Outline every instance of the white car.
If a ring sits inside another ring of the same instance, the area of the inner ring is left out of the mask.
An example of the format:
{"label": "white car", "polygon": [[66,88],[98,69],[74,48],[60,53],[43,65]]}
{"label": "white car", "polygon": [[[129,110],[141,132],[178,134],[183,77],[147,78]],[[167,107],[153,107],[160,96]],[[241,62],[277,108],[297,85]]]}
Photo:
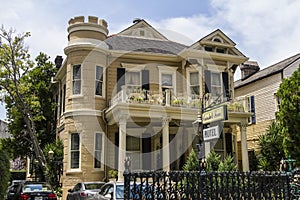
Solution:
{"label": "white car", "polygon": [[[109,182],[107,183],[101,187],[101,192],[100,190],[99,194],[94,196],[94,199],[101,200],[120,200],[124,199],[124,182]],[[135,183],[137,184],[136,189],[140,188],[140,183]],[[131,192],[130,197],[131,200],[133,195],[133,194]],[[133,184],[132,182],[130,188],[133,189]],[[135,196],[136,198],[138,197],[136,196]],[[136,195],[138,195],[137,193]]]}

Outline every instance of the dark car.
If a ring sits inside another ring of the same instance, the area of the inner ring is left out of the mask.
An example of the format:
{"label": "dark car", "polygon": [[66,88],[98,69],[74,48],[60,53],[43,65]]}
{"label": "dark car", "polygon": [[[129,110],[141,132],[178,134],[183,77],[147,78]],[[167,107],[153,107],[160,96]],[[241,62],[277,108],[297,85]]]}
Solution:
{"label": "dark car", "polygon": [[49,184],[45,182],[35,182],[27,181],[25,182],[20,184],[14,196],[14,200],[57,200],[57,196],[55,192],[53,190],[50,184]]}
{"label": "dark car", "polygon": [[95,194],[99,193],[100,189],[105,183],[106,182],[80,182],[75,185],[73,189],[69,189],[68,191],[67,200],[82,200],[91,199]]}
{"label": "dark car", "polygon": [[6,199],[9,200],[13,200],[15,194],[20,183],[25,182],[25,180],[13,180],[11,185],[9,186],[7,190],[7,194]]}

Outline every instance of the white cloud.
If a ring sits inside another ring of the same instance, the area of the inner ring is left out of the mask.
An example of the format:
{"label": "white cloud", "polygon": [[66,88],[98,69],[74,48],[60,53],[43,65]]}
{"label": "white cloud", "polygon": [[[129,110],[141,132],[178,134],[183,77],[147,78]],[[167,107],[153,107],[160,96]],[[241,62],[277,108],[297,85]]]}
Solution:
{"label": "white cloud", "polygon": [[[154,23],[156,28],[168,29],[186,36],[195,42],[209,33],[219,28],[227,34],[237,45],[236,47],[252,60],[257,60],[262,69],[284,59],[300,52],[300,22],[298,14],[300,9],[300,1],[286,0],[275,2],[271,0],[264,0],[266,1],[256,0],[247,1],[241,0],[212,0],[211,3],[213,10],[211,15],[203,14],[182,18],[175,18],[165,19]],[[240,76],[238,71],[236,78]]]}

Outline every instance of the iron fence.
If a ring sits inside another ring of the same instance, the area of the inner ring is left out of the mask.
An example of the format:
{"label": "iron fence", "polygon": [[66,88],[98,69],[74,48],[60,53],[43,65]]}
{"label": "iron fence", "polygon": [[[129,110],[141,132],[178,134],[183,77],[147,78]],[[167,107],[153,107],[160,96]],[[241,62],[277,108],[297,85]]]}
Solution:
{"label": "iron fence", "polygon": [[193,199],[218,200],[216,199],[227,200],[252,200],[256,199],[267,200],[271,199],[286,200],[299,200],[297,193],[300,189],[295,189],[295,183],[296,173],[274,172],[241,172],[235,171],[229,172],[181,171],[171,171],[167,172],[163,171],[135,171],[133,172],[125,171],[124,176],[125,186],[124,199]]}

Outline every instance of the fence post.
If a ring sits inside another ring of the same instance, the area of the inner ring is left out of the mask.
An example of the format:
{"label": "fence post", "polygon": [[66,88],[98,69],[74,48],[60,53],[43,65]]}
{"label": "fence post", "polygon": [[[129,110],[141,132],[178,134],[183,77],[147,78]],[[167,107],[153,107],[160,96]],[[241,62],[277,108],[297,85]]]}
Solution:
{"label": "fence post", "polygon": [[130,170],[131,162],[129,157],[126,157],[124,161],[125,169],[124,174],[123,172],[124,180],[124,198],[125,200],[129,200],[130,198],[130,184],[131,174]]}

